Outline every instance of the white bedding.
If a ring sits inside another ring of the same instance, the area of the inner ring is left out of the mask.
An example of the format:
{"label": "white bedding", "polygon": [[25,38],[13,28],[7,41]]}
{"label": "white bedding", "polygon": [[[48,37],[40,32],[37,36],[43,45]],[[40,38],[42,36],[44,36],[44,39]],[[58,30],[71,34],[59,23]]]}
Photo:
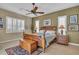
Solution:
{"label": "white bedding", "polygon": [[44,34],[45,33],[46,46],[47,47],[48,47],[50,42],[54,40],[56,37],[56,31],[48,31],[44,32],[44,30],[40,30],[38,34],[39,37],[42,37]]}
{"label": "white bedding", "polygon": [[46,47],[48,47],[50,42],[54,40],[56,37],[56,31],[46,31],[45,35],[46,43]]}

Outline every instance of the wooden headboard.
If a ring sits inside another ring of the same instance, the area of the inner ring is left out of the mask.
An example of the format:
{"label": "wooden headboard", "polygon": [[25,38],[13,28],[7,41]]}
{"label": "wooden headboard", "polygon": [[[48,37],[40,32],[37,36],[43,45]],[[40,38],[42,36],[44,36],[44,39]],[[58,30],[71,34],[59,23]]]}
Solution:
{"label": "wooden headboard", "polygon": [[41,29],[39,30],[52,30],[56,31],[57,27],[55,26],[44,26],[39,28]]}

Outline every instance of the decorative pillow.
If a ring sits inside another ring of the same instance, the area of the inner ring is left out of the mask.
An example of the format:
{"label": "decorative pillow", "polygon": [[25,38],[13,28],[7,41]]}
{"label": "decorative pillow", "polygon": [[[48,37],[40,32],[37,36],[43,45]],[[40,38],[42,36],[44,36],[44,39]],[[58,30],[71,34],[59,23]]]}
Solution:
{"label": "decorative pillow", "polygon": [[45,32],[45,30],[41,30],[38,32],[43,33]]}
{"label": "decorative pillow", "polygon": [[55,31],[46,31],[45,36],[48,36],[46,37],[51,36],[55,36]]}
{"label": "decorative pillow", "polygon": [[51,33],[55,34],[57,32],[55,31],[46,31],[46,33]]}
{"label": "decorative pillow", "polygon": [[44,30],[40,30],[38,34],[38,36],[40,36],[44,35]]}

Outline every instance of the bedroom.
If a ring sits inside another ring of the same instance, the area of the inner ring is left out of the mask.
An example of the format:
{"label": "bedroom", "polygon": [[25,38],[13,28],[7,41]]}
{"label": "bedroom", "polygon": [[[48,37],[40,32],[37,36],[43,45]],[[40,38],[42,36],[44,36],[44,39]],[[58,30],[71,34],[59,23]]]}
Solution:
{"label": "bedroom", "polygon": [[[79,51],[79,36],[78,38],[79,33],[78,29],[79,29],[78,27],[79,21],[78,22],[79,18],[79,4],[77,3],[71,3],[67,4],[63,3],[59,4],[61,3],[47,3],[43,4],[45,3],[39,3],[41,4],[38,3],[34,4],[38,7],[38,11],[43,11],[46,13],[42,15],[35,15],[31,14],[27,15],[25,15],[29,13],[25,10],[27,9],[30,10],[32,9],[32,5],[31,3],[27,4],[29,3],[23,4],[24,3],[20,4],[16,4],[18,3],[12,4],[13,3],[9,4],[5,3],[4,4],[0,4],[0,15],[1,23],[0,21],[1,26],[0,27],[1,27],[0,32],[0,53],[1,55],[5,55],[10,53],[13,51],[11,50],[10,49],[11,52],[6,53],[5,49],[8,51],[10,50],[7,50],[9,48],[14,47],[20,44],[22,45],[23,48],[27,49],[29,50],[28,45],[26,48],[24,45],[31,44],[29,41],[29,40],[27,42],[23,42],[25,43],[23,46],[21,43],[22,43],[21,40],[28,38],[28,39],[35,39],[37,41],[40,41],[36,39],[39,38],[35,35],[39,35],[41,34],[39,32],[40,32],[44,33],[42,34],[42,38],[39,39],[43,40],[41,42],[43,50],[38,50],[33,54],[39,54],[43,55],[41,54],[53,55],[57,54],[58,55],[67,54],[65,55],[71,54],[69,55],[74,54],[79,54],[78,49]],[[49,42],[53,41],[49,38],[53,38],[53,37],[52,35],[51,37],[51,33],[54,33],[53,35],[55,36],[54,38],[57,39],[62,38],[62,37],[58,35],[63,35],[63,40],[58,40],[59,43],[62,43],[60,44],[57,44],[56,39],[50,46]],[[37,47],[37,45],[41,45],[40,44],[40,42],[38,42],[39,44],[35,43],[36,44],[32,47],[34,48],[35,47],[34,51]],[[69,19],[73,18],[73,17],[77,18],[75,19],[75,23],[74,24],[73,19],[72,21]],[[67,38],[66,44],[68,45],[60,45],[63,44],[65,44],[65,41],[63,41],[65,39]],[[25,53],[25,51],[24,49],[21,53],[22,54],[27,54],[29,53]],[[50,32],[50,34],[46,34],[48,30],[48,32]],[[75,29],[72,29],[73,25],[72,27],[73,24]],[[61,19],[63,19],[63,17],[65,21],[60,20]],[[63,26],[58,26],[61,25],[61,21]],[[20,49],[18,46],[17,49]],[[34,24],[38,23],[37,24],[37,25]],[[67,36],[67,37],[64,36],[68,35]],[[28,52],[32,53],[31,52],[31,51]],[[36,34],[38,33],[39,33],[39,34]],[[29,8],[26,8],[27,7]],[[23,9],[24,8],[26,9]],[[40,30],[41,29],[43,30]],[[56,36],[55,35],[56,33]],[[36,38],[33,38],[34,37]]]}

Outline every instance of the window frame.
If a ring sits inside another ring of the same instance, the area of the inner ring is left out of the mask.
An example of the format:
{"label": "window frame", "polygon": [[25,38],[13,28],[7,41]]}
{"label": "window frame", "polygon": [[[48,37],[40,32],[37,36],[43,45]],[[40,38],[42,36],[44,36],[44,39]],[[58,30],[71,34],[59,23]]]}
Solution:
{"label": "window frame", "polygon": [[[6,31],[7,33],[20,33],[20,32],[23,32],[25,30],[25,20],[22,19],[18,19],[19,18],[9,17],[9,16],[6,16]],[[12,21],[11,25],[12,25],[12,28],[11,27],[9,27],[9,23],[7,22],[7,19],[9,22],[10,18],[12,19],[11,21]],[[20,20],[21,21],[20,24],[21,26],[24,26],[24,29],[22,29],[23,27],[20,27],[18,26],[19,23],[18,23],[19,21],[18,20]],[[9,31],[8,27],[11,28],[10,31]],[[22,23],[22,21],[24,22]],[[19,29],[20,31],[18,31]],[[14,21],[14,20],[16,20]],[[15,24],[14,24],[15,23]],[[23,23],[24,23],[24,24]],[[23,25],[22,24],[23,24]]]}

